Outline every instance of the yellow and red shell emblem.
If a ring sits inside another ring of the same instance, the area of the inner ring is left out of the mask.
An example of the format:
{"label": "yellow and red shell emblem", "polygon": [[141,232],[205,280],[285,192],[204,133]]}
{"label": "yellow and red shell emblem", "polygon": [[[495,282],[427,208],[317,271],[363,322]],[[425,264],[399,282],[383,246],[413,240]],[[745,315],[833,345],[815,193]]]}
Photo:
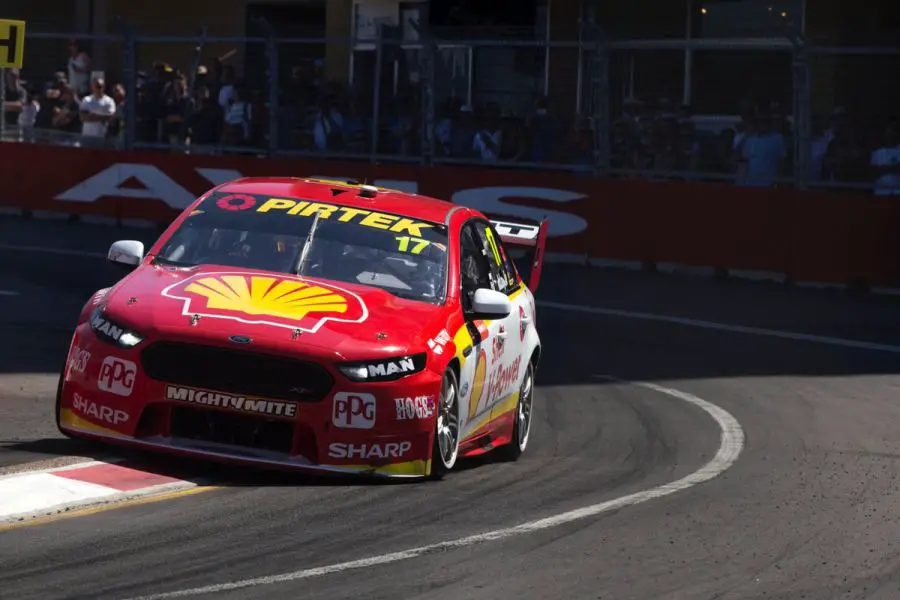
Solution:
{"label": "yellow and red shell emblem", "polygon": [[286,277],[229,272],[200,274],[188,278],[163,290],[162,296],[183,302],[182,314],[234,320],[244,323],[275,326],[315,333],[325,322],[332,321],[350,323],[361,323],[368,317],[367,310],[361,299],[355,294],[332,285]]}

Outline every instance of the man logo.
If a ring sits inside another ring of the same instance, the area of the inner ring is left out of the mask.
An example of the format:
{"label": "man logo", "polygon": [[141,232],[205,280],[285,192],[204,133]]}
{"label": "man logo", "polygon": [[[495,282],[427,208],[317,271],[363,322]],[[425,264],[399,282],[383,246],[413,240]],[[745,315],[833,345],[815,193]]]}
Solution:
{"label": "man logo", "polygon": [[13,68],[23,68],[26,21],[10,20],[0,20],[0,69]]}
{"label": "man logo", "polygon": [[413,360],[410,356],[396,361],[389,361],[375,364],[367,365],[368,373],[370,378],[380,377],[384,377],[401,373],[414,372],[416,368]]}

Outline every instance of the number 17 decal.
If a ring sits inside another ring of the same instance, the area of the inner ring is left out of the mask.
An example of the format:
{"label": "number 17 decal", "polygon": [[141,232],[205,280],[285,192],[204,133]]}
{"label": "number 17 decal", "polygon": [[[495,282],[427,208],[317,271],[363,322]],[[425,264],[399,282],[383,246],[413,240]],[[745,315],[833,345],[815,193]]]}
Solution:
{"label": "number 17 decal", "polygon": [[415,255],[419,254],[431,243],[427,240],[408,236],[399,236],[395,238],[399,243],[398,250],[401,252],[408,252]]}

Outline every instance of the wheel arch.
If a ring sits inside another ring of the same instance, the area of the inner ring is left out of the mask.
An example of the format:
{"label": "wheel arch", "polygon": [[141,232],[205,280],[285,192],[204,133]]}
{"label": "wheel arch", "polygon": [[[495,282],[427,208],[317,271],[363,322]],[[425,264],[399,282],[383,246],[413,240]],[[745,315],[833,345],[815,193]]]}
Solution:
{"label": "wheel arch", "polygon": [[449,369],[454,371],[454,372],[458,382],[460,378],[461,368],[460,362],[458,358],[454,356],[448,363],[445,370]]}
{"label": "wheel arch", "polygon": [[542,349],[540,344],[537,344],[534,348],[531,355],[529,361],[532,365],[535,372],[537,371],[540,361],[542,354]]}

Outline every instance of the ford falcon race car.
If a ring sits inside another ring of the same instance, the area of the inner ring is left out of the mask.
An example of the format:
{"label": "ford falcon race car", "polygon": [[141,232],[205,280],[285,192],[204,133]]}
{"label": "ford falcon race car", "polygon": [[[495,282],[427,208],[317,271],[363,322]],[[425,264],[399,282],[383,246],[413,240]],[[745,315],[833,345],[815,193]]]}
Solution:
{"label": "ford falcon race car", "polygon": [[[461,458],[495,450],[498,457],[514,461],[525,451],[531,432],[535,373],[541,353],[533,294],[539,282],[548,224],[491,220],[476,210],[436,199],[348,182],[293,178],[243,178],[212,188],[184,210],[145,254],[143,243],[129,239],[112,244],[107,259],[128,271],[114,286],[97,291],[83,307],[60,378],[56,404],[56,424],[65,435],[168,453],[277,468],[396,477],[443,477]],[[525,250],[531,268],[527,282],[520,274],[510,252]]]}

